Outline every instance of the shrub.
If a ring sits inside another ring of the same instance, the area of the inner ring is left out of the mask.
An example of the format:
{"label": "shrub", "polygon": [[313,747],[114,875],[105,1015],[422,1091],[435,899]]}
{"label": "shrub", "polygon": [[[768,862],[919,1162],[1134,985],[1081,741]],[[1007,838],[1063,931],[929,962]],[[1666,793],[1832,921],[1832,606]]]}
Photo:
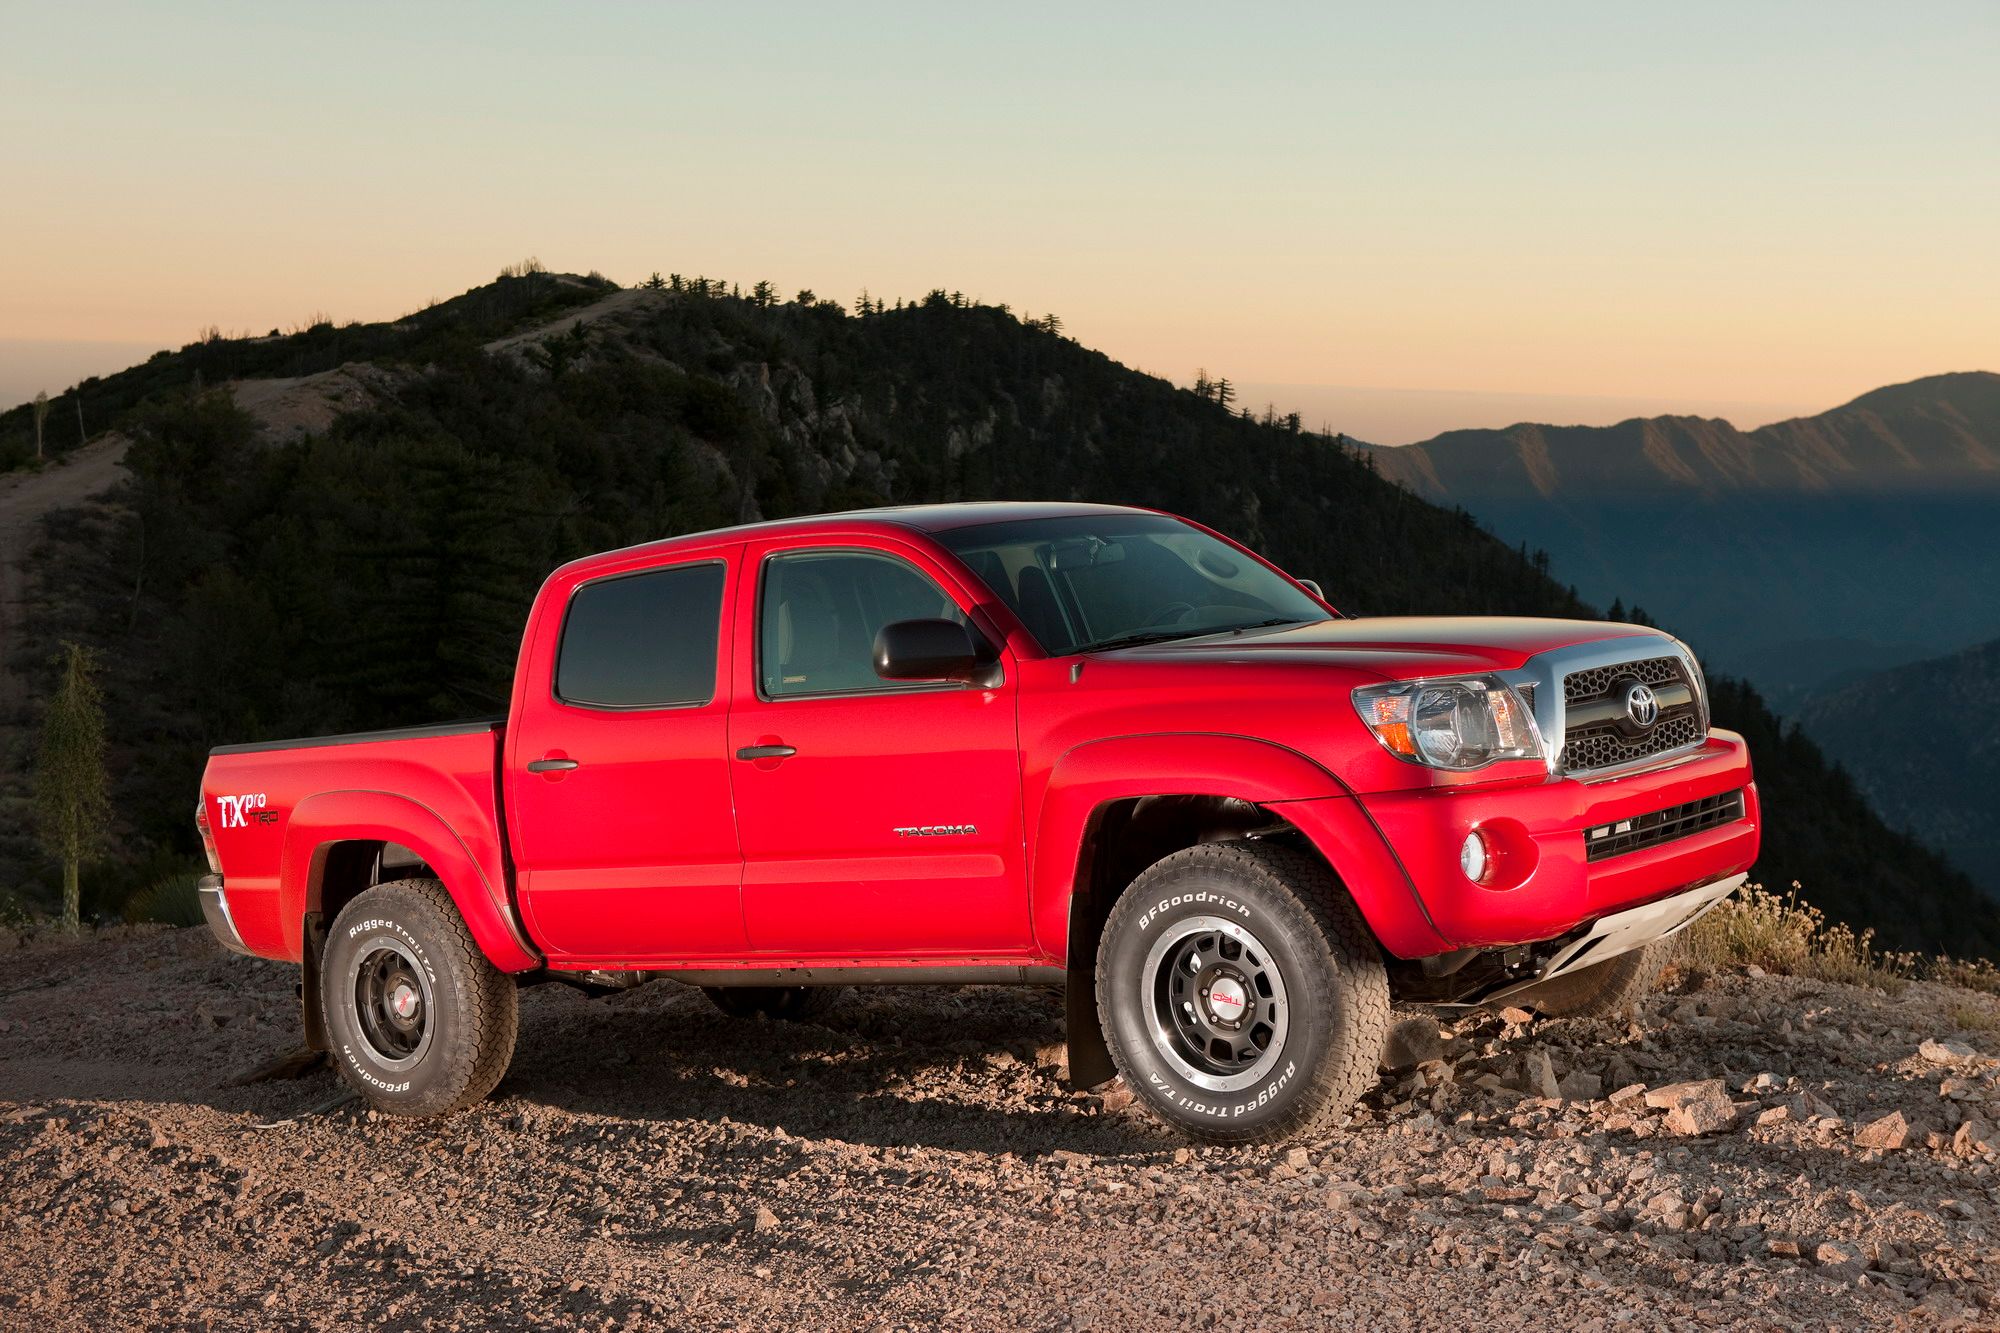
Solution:
{"label": "shrub", "polygon": [[1828,924],[1825,913],[1798,898],[1798,883],[1782,898],[1758,885],[1751,885],[1698,920],[1687,932],[1685,950],[1691,962],[1709,969],[1753,965],[1768,971],[1895,992],[1926,967],[1917,954],[1877,950],[1872,929],[1857,933],[1845,923]]}
{"label": "shrub", "polygon": [[199,874],[195,872],[181,872],[160,878],[134,894],[127,902],[124,914],[128,922],[155,922],[178,926],[201,925],[204,919],[197,892]]}
{"label": "shrub", "polygon": [[2000,1030],[2000,1015],[1992,1007],[1971,1003],[1964,1003],[1954,1007],[1953,1018],[1955,1023],[1961,1030],[1988,1032]]}
{"label": "shrub", "polygon": [[1926,979],[1992,995],[2000,995],[2000,968],[1987,958],[1967,961],[1940,956],[1926,967]]}

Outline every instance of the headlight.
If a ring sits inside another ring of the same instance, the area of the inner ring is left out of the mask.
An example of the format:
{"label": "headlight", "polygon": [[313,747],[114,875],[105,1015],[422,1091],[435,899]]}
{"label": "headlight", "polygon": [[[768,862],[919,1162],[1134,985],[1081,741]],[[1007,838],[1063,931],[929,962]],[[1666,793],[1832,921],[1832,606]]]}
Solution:
{"label": "headlight", "polygon": [[1390,752],[1413,763],[1455,771],[1473,770],[1504,759],[1542,758],[1541,742],[1530,709],[1511,686],[1495,677],[1482,676],[1402,682],[1355,688],[1352,699],[1364,722]]}

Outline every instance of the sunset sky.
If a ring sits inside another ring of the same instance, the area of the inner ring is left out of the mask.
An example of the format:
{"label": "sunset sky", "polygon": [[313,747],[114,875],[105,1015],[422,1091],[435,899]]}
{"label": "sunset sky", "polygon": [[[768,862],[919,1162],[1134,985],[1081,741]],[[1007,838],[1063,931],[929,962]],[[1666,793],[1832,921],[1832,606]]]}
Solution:
{"label": "sunset sky", "polygon": [[1826,408],[1880,384],[2000,361],[2000,4],[1306,5],[1295,7],[857,5],[36,5],[0,0],[0,406],[190,340],[205,325],[260,333],[324,310],[340,320],[388,318],[477,284],[524,255],[634,283],[655,269],[894,299],[942,286],[1035,314],[1054,310],[1083,344],[1184,383],[1202,366],[1319,423],[1385,442],[1523,419],[1592,421],[1670,409],[1755,422]]}

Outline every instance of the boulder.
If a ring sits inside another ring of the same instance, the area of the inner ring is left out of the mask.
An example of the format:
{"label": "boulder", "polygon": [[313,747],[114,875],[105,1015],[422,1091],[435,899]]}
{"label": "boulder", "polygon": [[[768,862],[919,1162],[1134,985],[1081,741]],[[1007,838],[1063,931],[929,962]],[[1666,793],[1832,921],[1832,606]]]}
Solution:
{"label": "boulder", "polygon": [[1726,1087],[1721,1079],[1712,1079],[1676,1083],[1646,1090],[1643,1095],[1645,1103],[1649,1108],[1671,1110],[1677,1108],[1692,1100],[1709,1096],[1713,1092],[1727,1096]]}
{"label": "boulder", "polygon": [[1971,1157],[2000,1151],[2000,1131],[1990,1122],[1978,1117],[1970,1117],[1960,1124],[1952,1139],[1953,1151],[1963,1157]]}
{"label": "boulder", "polygon": [[1558,1099],[1562,1095],[1551,1057],[1545,1049],[1538,1048],[1527,1053],[1523,1060],[1522,1084],[1525,1090],[1535,1096],[1550,1099]]}
{"label": "boulder", "polygon": [[1442,1059],[1443,1039],[1436,1020],[1428,1017],[1411,1017],[1398,1022],[1388,1030],[1379,1067],[1386,1072],[1402,1072],[1429,1061]]}
{"label": "boulder", "polygon": [[1975,1058],[1978,1054],[1973,1048],[1962,1042],[1950,1040],[1927,1039],[1919,1046],[1919,1055],[1926,1061],[1936,1064],[1951,1064]]}
{"label": "boulder", "polygon": [[1598,1075],[1578,1070],[1569,1073],[1560,1079],[1558,1085],[1561,1096],[1566,1100],[1579,1101],[1595,1101],[1603,1096],[1603,1079]]}
{"label": "boulder", "polygon": [[1720,1078],[1679,1083],[1651,1090],[1644,1094],[1647,1106],[1668,1111],[1664,1124],[1668,1132],[1680,1135],[1698,1135],[1716,1132],[1731,1127],[1737,1119],[1737,1110]]}
{"label": "boulder", "polygon": [[1908,1118],[1899,1110],[1859,1125],[1854,1132],[1854,1142],[1860,1147],[1887,1150],[1901,1149],[1908,1146],[1915,1136],[1915,1131]]}
{"label": "boulder", "polygon": [[1737,1109],[1727,1096],[1718,1089],[1711,1094],[1705,1094],[1669,1111],[1664,1120],[1664,1126],[1669,1132],[1679,1135],[1702,1135],[1719,1132],[1731,1128],[1737,1120]]}

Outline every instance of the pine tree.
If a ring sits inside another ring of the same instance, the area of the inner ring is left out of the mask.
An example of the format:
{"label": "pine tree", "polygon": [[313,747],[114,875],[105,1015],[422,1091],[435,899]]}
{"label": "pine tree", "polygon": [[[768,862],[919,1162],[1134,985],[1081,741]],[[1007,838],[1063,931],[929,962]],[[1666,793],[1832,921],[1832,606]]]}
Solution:
{"label": "pine tree", "polygon": [[35,787],[37,831],[44,850],[63,863],[63,924],[73,930],[80,924],[80,866],[104,844],[109,813],[108,784],[104,763],[105,742],[102,694],[95,680],[95,662],[88,650],[74,643],[64,644],[64,677],[45,712],[38,751]]}
{"label": "pine tree", "polygon": [[1213,386],[1214,402],[1226,409],[1235,399],[1235,388],[1225,376],[1216,380]]}
{"label": "pine tree", "polygon": [[36,440],[36,456],[39,461],[43,456],[43,426],[50,409],[47,391],[39,391],[33,401],[33,416]]}

